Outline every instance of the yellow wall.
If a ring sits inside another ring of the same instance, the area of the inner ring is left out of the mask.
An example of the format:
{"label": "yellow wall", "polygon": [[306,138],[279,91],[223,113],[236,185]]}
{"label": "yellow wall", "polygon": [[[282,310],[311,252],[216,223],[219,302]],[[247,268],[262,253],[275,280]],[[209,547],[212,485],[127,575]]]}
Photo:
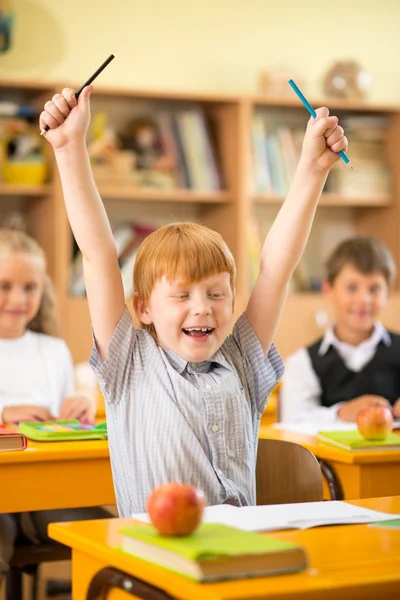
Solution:
{"label": "yellow wall", "polygon": [[400,2],[396,0],[304,0],[103,0],[10,0],[17,10],[17,24],[14,47],[6,54],[0,55],[0,78],[8,78],[81,83],[112,52],[117,58],[101,76],[101,84],[130,87],[203,90],[254,91],[259,71],[269,67],[290,67],[294,76],[301,77],[307,82],[306,89],[311,96],[318,96],[320,81],[327,67],[337,58],[353,58],[358,60],[371,72],[373,79],[372,99],[400,101]]}

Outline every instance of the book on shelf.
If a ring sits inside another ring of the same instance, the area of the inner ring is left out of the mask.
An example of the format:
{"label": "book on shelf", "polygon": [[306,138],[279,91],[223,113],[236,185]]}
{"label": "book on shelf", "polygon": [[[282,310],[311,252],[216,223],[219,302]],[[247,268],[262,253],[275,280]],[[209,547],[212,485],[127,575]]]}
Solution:
{"label": "book on shelf", "polygon": [[[201,106],[194,103],[182,105],[175,109],[168,105],[150,109],[145,114],[122,127],[118,135],[113,132],[111,142],[107,138],[107,129],[93,136],[89,144],[92,166],[95,178],[101,189],[101,184],[113,184],[117,186],[129,185],[133,188],[166,191],[181,189],[205,192],[219,191],[222,185],[216,145],[207,115]],[[94,117],[94,121],[104,122],[106,116],[98,112]],[[141,130],[145,131],[145,142],[141,141],[139,134]],[[152,141],[146,140],[150,130]],[[123,150],[117,148],[116,139]]]}
{"label": "book on shelf", "polygon": [[[393,177],[385,157],[386,133],[388,122],[387,116],[373,115],[346,115],[341,120],[350,141],[352,163],[357,167],[352,171],[341,168],[340,164],[334,166],[328,178],[324,191],[350,198],[367,198],[391,195],[393,188]],[[262,111],[256,111],[253,117],[251,127],[251,140],[253,165],[252,190],[254,194],[271,194],[285,195],[289,189],[300,156],[304,130],[295,120],[287,125],[282,124],[282,120],[276,115],[272,117]]]}
{"label": "book on shelf", "polygon": [[352,161],[355,167],[353,171],[341,168],[340,164],[334,165],[328,180],[329,191],[346,197],[368,198],[391,194],[393,190],[392,174],[387,162],[385,150],[388,124],[388,118],[384,115],[347,115],[340,119],[349,140],[349,149]]}
{"label": "book on shelf", "polygon": [[[357,506],[341,501],[321,502],[250,506],[240,507],[225,504],[221,505],[207,506],[204,511],[203,523],[219,523],[245,531],[258,532],[264,532],[293,529],[306,529],[321,526],[368,523],[392,519],[398,516]],[[147,513],[138,513],[131,516],[140,521],[149,522],[149,517]]]}
{"label": "book on shelf", "polygon": [[299,135],[299,127],[295,124],[289,127],[278,121],[270,121],[268,117],[260,111],[256,111],[253,117],[251,127],[251,138],[253,170],[252,193],[257,194],[274,194],[285,195],[290,187],[300,156],[302,139],[304,132],[301,128],[301,139]]}
{"label": "book on shelf", "polygon": [[236,578],[259,577],[268,575],[301,571],[307,567],[307,558],[304,549],[294,543],[248,532],[220,524],[202,523],[190,536],[170,537],[160,535],[152,525],[141,525],[129,527],[120,530],[122,537],[122,550],[137,557],[198,581],[205,582]]}
{"label": "book on shelf", "polygon": [[389,123],[389,116],[384,114],[379,115],[365,114],[347,114],[340,119],[340,123],[344,128],[352,145],[354,141],[367,142],[384,143],[386,140]]}
{"label": "book on shelf", "polygon": [[221,181],[215,152],[205,114],[199,107],[177,110],[171,115],[172,123],[171,129],[175,145],[176,153],[180,167],[180,172],[183,176],[184,187],[196,191],[211,192],[221,190]]}
{"label": "book on shelf", "polygon": [[27,439],[25,435],[21,433],[5,427],[4,425],[0,425],[0,452],[5,451],[24,450],[27,446]]}
{"label": "book on shelf", "polygon": [[251,128],[253,175],[253,193],[263,193],[267,194],[273,191],[269,164],[266,143],[266,131],[264,121],[262,115],[256,113],[253,118]]}
{"label": "book on shelf", "polygon": [[5,100],[0,100],[0,117],[18,117],[22,118],[33,119],[37,117],[39,113],[38,109],[35,106],[27,104],[22,104],[18,102],[11,101]]}
{"label": "book on shelf", "polygon": [[[131,298],[133,294],[133,267],[138,249],[142,241],[158,227],[156,225],[139,223],[134,222],[132,223],[120,223],[112,225],[112,229],[117,251],[118,261],[121,273],[124,289],[125,298]],[[78,250],[72,263],[70,275],[70,292],[72,296],[85,296],[86,292],[83,268],[83,258],[81,252]]]}
{"label": "book on shelf", "polygon": [[161,110],[157,115],[157,120],[159,125],[160,131],[161,142],[165,152],[171,159],[173,166],[174,188],[181,189],[186,187],[186,175],[184,171],[184,165],[182,164],[183,158],[183,154],[181,155],[181,151],[178,146],[174,131],[174,125],[172,116],[167,110]]}
{"label": "book on shelf", "polygon": [[330,444],[349,451],[391,450],[400,450],[400,435],[389,433],[384,440],[366,440],[357,429],[355,429],[348,431],[319,431],[317,435],[317,440],[321,442]]}

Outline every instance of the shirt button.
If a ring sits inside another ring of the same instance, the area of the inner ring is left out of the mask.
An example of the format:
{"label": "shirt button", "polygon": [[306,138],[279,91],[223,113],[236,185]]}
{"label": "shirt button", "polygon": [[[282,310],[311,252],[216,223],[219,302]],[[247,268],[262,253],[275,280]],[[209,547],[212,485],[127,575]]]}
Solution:
{"label": "shirt button", "polygon": [[217,432],[219,429],[218,425],[214,424],[212,427],[212,431],[215,432]]}
{"label": "shirt button", "polygon": [[208,384],[206,384],[205,387],[205,389],[210,390],[211,388],[212,387]]}

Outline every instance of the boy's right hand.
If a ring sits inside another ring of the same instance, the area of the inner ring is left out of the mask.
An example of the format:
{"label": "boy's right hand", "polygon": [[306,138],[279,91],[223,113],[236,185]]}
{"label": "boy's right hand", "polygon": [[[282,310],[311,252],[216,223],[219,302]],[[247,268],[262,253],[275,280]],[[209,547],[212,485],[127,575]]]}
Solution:
{"label": "boy's right hand", "polygon": [[381,396],[373,395],[364,395],[356,398],[352,400],[345,402],[339,409],[337,414],[339,418],[345,421],[354,422],[357,420],[357,416],[360,411],[366,408],[373,406],[384,406],[390,408],[392,408],[388,400]]}
{"label": "boy's right hand", "polygon": [[42,406],[30,405],[24,405],[20,406],[11,406],[3,408],[2,417],[3,424],[17,424],[23,421],[43,421],[54,420],[55,418],[48,409]]}
{"label": "boy's right hand", "polygon": [[41,114],[39,120],[40,129],[43,130],[47,124],[51,129],[45,133],[45,136],[55,150],[59,149],[71,142],[85,138],[88,128],[90,120],[90,97],[93,87],[88,86],[83,89],[78,99],[76,99],[74,90],[70,88],[64,88],[61,93],[55,94],[51,100],[46,102],[44,106],[44,110]]}

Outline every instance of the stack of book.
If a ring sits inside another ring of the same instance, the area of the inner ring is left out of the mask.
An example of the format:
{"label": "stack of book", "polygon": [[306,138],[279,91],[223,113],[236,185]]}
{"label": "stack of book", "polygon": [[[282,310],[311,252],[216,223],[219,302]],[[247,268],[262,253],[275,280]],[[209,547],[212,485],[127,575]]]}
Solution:
{"label": "stack of book", "polygon": [[304,133],[304,127],[290,127],[271,121],[261,112],[256,112],[253,117],[251,133],[253,169],[252,193],[257,194],[272,194],[285,195],[288,191],[291,183],[300,157],[302,140]]}
{"label": "stack of book", "polygon": [[391,433],[383,440],[368,440],[363,437],[357,429],[346,431],[319,431],[317,435],[317,440],[321,442],[336,446],[342,449],[350,451],[387,450],[400,450],[400,435]]}
{"label": "stack of book", "polygon": [[360,115],[349,115],[340,120],[341,124],[344,128],[349,141],[349,153],[354,166],[354,170],[344,169],[339,162],[331,171],[328,182],[330,192],[349,197],[368,197],[387,196],[393,191],[392,176],[385,159],[386,131],[389,124],[386,116]]}
{"label": "stack of book", "polygon": [[24,450],[27,446],[27,440],[24,434],[9,428],[5,427],[4,425],[0,425],[0,452],[5,451]]}
{"label": "stack of book", "polygon": [[222,524],[202,523],[192,535],[181,537],[168,537],[160,535],[151,525],[139,525],[122,529],[122,550],[137,557],[198,581],[203,582],[235,578],[258,577],[267,575],[300,571],[307,567],[307,559],[305,551],[299,546],[290,542],[239,530]]}

